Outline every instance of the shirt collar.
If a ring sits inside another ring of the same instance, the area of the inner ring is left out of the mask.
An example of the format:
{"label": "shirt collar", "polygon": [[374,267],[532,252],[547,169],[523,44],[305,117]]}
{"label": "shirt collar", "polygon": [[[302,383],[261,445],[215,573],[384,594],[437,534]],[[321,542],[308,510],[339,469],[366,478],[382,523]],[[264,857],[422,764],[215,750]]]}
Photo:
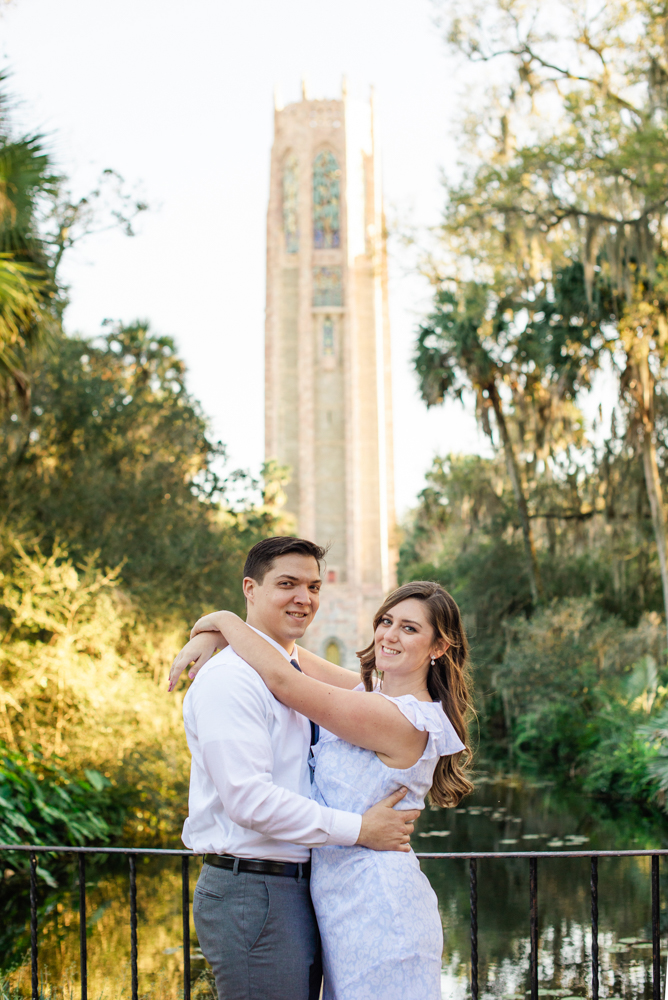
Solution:
{"label": "shirt collar", "polygon": [[298,656],[298,648],[295,644],[293,651],[292,656],[288,654],[286,650],[277,642],[272,638],[260,630],[252,626],[249,626],[259,635],[260,635],[284,656],[288,661],[295,660],[299,663]]}

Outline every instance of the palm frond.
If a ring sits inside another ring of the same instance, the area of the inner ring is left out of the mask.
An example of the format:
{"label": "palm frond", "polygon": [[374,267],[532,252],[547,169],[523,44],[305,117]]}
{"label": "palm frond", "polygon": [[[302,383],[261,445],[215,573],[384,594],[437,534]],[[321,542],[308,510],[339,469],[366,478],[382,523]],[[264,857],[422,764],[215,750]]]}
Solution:
{"label": "palm frond", "polygon": [[0,253],[0,387],[6,391],[12,384],[24,401],[28,392],[28,362],[35,352],[49,343],[55,331],[55,319],[50,307],[50,282],[48,276],[36,266],[16,261],[11,253]]}

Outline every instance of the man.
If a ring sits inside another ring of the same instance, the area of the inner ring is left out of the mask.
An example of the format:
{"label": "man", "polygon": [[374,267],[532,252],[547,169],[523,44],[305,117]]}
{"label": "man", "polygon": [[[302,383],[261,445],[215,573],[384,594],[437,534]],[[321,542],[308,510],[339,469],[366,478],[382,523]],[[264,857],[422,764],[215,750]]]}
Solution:
{"label": "man", "polygon": [[[182,835],[185,845],[206,856],[195,892],[193,911],[199,943],[214,972],[220,1000],[318,1000],[321,978],[318,932],[309,893],[310,847],[359,844],[377,850],[397,850],[405,845],[419,811],[393,809],[406,790],[399,791],[361,816],[321,806],[309,798],[309,746],[318,737],[309,720],[275,700],[257,673],[228,647],[211,658],[197,675],[184,700],[184,721],[192,759],[188,815]],[[319,607],[321,549],[309,541],[288,536],[263,540],[250,550],[245,564],[243,585],[248,623],[299,669],[295,641],[303,636]],[[170,681],[171,690],[183,667],[194,658],[197,666],[210,655],[217,639],[209,633],[195,638],[176,659]]]}

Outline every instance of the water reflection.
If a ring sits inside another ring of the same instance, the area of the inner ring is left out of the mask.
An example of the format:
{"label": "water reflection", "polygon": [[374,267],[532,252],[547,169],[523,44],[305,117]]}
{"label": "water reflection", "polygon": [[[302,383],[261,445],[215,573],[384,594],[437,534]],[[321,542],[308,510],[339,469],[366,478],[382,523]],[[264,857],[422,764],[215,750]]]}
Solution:
{"label": "water reflection", "polygon": [[[515,779],[496,780],[482,776],[475,794],[462,809],[429,811],[423,815],[418,833],[419,850],[438,851],[585,850],[666,847],[666,827],[661,821],[626,806],[618,812],[586,798],[565,795],[538,783],[529,786]],[[647,998],[651,997],[651,907],[649,858],[599,860],[599,952],[601,997]],[[589,859],[543,859],[538,866],[539,936],[539,982],[543,997],[584,997],[590,995],[591,932],[590,927]],[[528,860],[479,860],[478,865],[479,982],[481,998],[525,999],[529,986],[529,913]],[[469,992],[469,863],[457,861],[427,861],[422,864],[439,897],[445,932],[444,971],[444,995],[458,1000]],[[662,906],[662,926],[666,917]]]}
{"label": "water reflection", "polygon": [[[414,843],[416,850],[435,851],[570,849],[654,848],[667,846],[666,827],[660,821],[628,807],[616,811],[580,796],[566,796],[542,784],[528,785],[510,777],[498,781],[483,775],[464,809],[424,811]],[[601,999],[648,1000],[651,996],[651,964],[650,859],[602,859],[599,863],[599,933]],[[585,859],[543,860],[538,865],[540,994],[557,999],[590,996],[590,923],[589,860]],[[525,1000],[528,987],[529,926],[528,861],[513,859],[478,861],[479,982],[481,1000]],[[137,859],[139,926],[139,995],[167,1000],[182,997],[181,878],[179,858]],[[89,998],[130,996],[129,889],[127,859],[110,856],[87,862]],[[78,893],[76,866],[67,862],[57,872],[59,889],[41,891],[39,957],[43,996],[65,1000],[79,993]],[[424,861],[423,867],[438,894],[445,932],[442,996],[458,1000],[469,995],[469,874],[467,861]],[[0,896],[2,965],[18,997],[30,996],[27,886],[19,875],[3,880]],[[202,999],[216,996],[192,927],[191,967],[194,996]],[[200,861],[191,862],[191,890],[196,882]]]}
{"label": "water reflection", "polygon": [[[180,858],[138,857],[137,862],[138,953],[139,994],[157,1000],[174,1000],[183,995],[183,969]],[[88,995],[92,1000],[130,996],[130,938],[128,861],[125,857],[109,856],[87,856]],[[71,1000],[80,992],[78,892],[77,868],[75,863],[64,863],[57,872],[59,887],[41,900],[39,919],[39,960],[41,993],[45,997]],[[11,970],[8,980],[20,997],[30,997],[29,930],[27,923],[14,928],[14,940],[4,942],[2,964],[5,971]],[[191,921],[191,979],[194,997],[215,997],[212,987]],[[13,889],[20,894],[24,914],[30,904],[25,885]],[[195,884],[201,862],[191,861],[191,891]],[[2,904],[7,902],[10,887],[4,884]],[[10,927],[5,923],[5,938]]]}

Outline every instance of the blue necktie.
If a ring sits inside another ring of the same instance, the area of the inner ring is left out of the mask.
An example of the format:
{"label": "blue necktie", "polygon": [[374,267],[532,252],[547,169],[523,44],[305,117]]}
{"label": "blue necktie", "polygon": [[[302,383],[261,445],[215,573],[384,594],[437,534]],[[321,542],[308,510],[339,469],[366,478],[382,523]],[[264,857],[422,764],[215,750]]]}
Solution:
{"label": "blue necktie", "polygon": [[[319,726],[312,721],[310,721],[311,735],[311,747],[318,743],[319,737]],[[300,667],[298,663],[295,659],[291,659],[290,661],[294,668],[301,672],[302,672]]]}

